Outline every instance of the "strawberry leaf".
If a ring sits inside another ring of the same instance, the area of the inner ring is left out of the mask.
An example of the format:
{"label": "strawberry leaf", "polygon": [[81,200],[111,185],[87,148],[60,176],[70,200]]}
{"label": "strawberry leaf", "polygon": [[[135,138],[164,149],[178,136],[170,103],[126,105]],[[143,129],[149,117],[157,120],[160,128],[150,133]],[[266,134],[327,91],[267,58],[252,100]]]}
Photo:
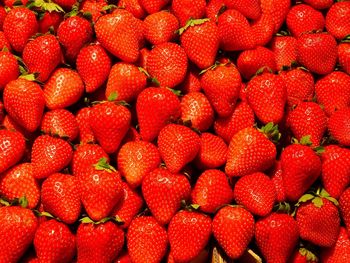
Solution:
{"label": "strawberry leaf", "polygon": [[300,140],[300,143],[301,145],[310,146],[312,145],[311,139],[311,135],[305,135],[307,136],[303,136]]}
{"label": "strawberry leaf", "polygon": [[115,101],[118,97],[118,93],[115,91],[114,91],[109,95],[107,100],[111,102]]}
{"label": "strawberry leaf", "polygon": [[301,203],[304,203],[309,201],[315,198],[315,196],[311,194],[306,194],[304,195],[300,198],[295,206],[300,206]]}
{"label": "strawberry leaf", "polygon": [[323,205],[323,201],[321,197],[314,197],[316,198],[312,199],[312,203],[318,208],[321,208]]}
{"label": "strawberry leaf", "polygon": [[24,208],[26,208],[28,205],[28,201],[26,197],[27,196],[23,196],[21,197],[20,197],[18,201],[19,205],[23,207]]}
{"label": "strawberry leaf", "polygon": [[116,172],[116,169],[107,162],[107,158],[104,157],[102,158],[97,162],[99,163],[92,165],[94,166],[96,170],[102,171],[103,170],[111,173],[112,172]]}
{"label": "strawberry leaf", "polygon": [[83,223],[95,223],[93,220],[88,217],[82,217],[84,218],[80,219],[80,222]]}

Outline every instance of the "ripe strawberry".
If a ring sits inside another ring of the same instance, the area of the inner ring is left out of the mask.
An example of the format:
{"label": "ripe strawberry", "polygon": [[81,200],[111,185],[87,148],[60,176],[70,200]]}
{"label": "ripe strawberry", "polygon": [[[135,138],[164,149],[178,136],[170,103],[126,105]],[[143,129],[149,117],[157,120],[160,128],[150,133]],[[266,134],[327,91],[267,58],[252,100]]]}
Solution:
{"label": "ripe strawberry", "polygon": [[213,220],[212,227],[214,236],[227,255],[231,258],[234,259],[238,258],[243,255],[243,254],[254,235],[254,219],[251,213],[246,210],[242,207],[238,206],[225,206],[218,211],[215,216]]}
{"label": "ripe strawberry", "polygon": [[3,98],[5,108],[8,113],[14,121],[30,132],[33,132],[39,127],[43,113],[45,105],[44,93],[41,88],[37,83],[33,82],[27,80],[22,78],[19,78],[8,83],[4,89]]}
{"label": "ripe strawberry", "polygon": [[91,129],[90,124],[90,114],[91,108],[89,107],[83,107],[77,112],[76,117],[76,121],[78,126],[79,132],[79,140],[82,144],[89,143],[93,143],[95,142],[95,138]]}
{"label": "ripe strawberry", "polygon": [[59,41],[64,49],[65,58],[71,62],[75,61],[78,54],[85,44],[91,42],[93,34],[92,28],[88,20],[78,16],[71,16],[62,22],[59,27],[57,31],[57,36]]}
{"label": "ripe strawberry", "polygon": [[187,57],[185,52],[183,48],[177,44],[168,42],[169,43],[165,43],[157,45],[152,49],[147,59],[147,69],[150,75],[158,80],[161,86],[164,86],[172,88],[179,84],[184,80],[187,70]]}
{"label": "ripe strawberry", "polygon": [[294,37],[299,37],[302,33],[312,31],[323,31],[325,24],[325,20],[321,12],[314,9],[310,6],[306,4],[300,4],[292,7],[289,11],[286,20],[287,26],[289,30]]}
{"label": "ripe strawberry", "polygon": [[343,72],[339,71],[335,71],[331,73],[320,79],[316,82],[315,89],[316,96],[318,103],[324,107],[324,110],[328,116],[332,115],[334,111],[349,107],[350,107],[350,76]]}
{"label": "ripe strawberry", "polygon": [[76,239],[78,256],[78,262],[111,262],[118,256],[122,249],[124,244],[124,232],[117,226],[113,222],[109,221],[101,224],[87,223],[81,223],[78,228],[77,233]]}
{"label": "ripe strawberry", "polygon": [[[132,15],[139,19],[141,19],[145,17],[146,16],[146,12],[145,11],[141,5],[141,1],[139,0],[120,0],[118,3],[118,7],[122,7],[126,9],[125,10],[129,11]],[[151,3],[150,1],[147,2]],[[158,2],[160,2],[159,0]]]}
{"label": "ripe strawberry", "polygon": [[279,202],[283,202],[286,200],[285,193],[285,189],[283,181],[283,173],[280,161],[276,161],[274,166],[270,175],[270,177],[274,185],[274,187],[276,195],[276,201]]}
{"label": "ripe strawberry", "polygon": [[37,220],[32,211],[31,210],[16,206],[4,207],[0,207],[0,242],[7,245],[2,248],[0,255],[0,262],[18,262],[22,256],[31,244],[35,234],[38,224]]}
{"label": "ripe strawberry", "polygon": [[38,25],[35,14],[34,12],[24,7],[15,8],[11,9],[9,13],[6,15],[3,26],[3,30],[6,37],[13,49],[17,52],[22,52],[27,42],[30,37],[37,33],[38,29]]}
{"label": "ripe strawberry", "polygon": [[260,0],[261,4],[261,9],[263,14],[270,14],[273,19],[275,26],[275,28],[274,33],[278,32],[285,20],[290,9],[291,4],[291,0]]}
{"label": "ripe strawberry", "polygon": [[40,199],[40,190],[39,185],[35,178],[33,174],[34,172],[30,163],[22,163],[9,170],[0,177],[0,194],[8,200],[11,201],[25,197],[28,202],[28,208],[32,209],[36,207]]}
{"label": "ripe strawberry", "polygon": [[27,131],[16,122],[7,114],[4,118],[2,124],[6,129],[12,131],[16,131],[22,134],[24,138],[30,139],[34,138],[33,136],[34,134]]}
{"label": "ripe strawberry", "polygon": [[108,4],[106,0],[85,0],[80,4],[79,9],[84,13],[89,13],[91,14],[92,22],[95,23],[96,23],[99,18],[103,15],[105,11],[104,8],[106,8]]}
{"label": "ripe strawberry", "polygon": [[11,46],[4,33],[5,32],[0,31],[0,46],[1,50],[6,47],[9,51],[12,51]]}
{"label": "ripe strawberry", "polygon": [[259,19],[260,16],[261,18],[261,12],[260,1],[258,0],[246,0],[240,1],[228,0],[224,0],[225,6],[226,4],[227,9],[234,9],[239,11],[240,12],[246,17],[253,20]]}
{"label": "ripe strawberry", "polygon": [[45,178],[49,176],[54,173],[58,172],[67,166],[70,162],[72,158],[73,152],[70,144],[62,139],[58,138],[54,138],[48,135],[41,135],[35,139],[32,149],[31,163],[35,172],[34,174],[35,178]]}
{"label": "ripe strawberry", "polygon": [[179,23],[177,19],[174,15],[169,12],[165,11],[160,11],[147,16],[144,21],[145,27],[145,37],[152,45],[156,45],[172,41],[176,38],[175,32],[179,27]]}
{"label": "ripe strawberry", "polygon": [[38,22],[38,32],[44,34],[48,32],[50,32],[51,29],[53,29],[54,33],[57,33],[58,28],[60,24],[63,20],[63,14],[60,12],[55,11],[49,12],[51,11],[45,11],[43,15]]}
{"label": "ripe strawberry", "polygon": [[79,194],[78,183],[76,177],[71,175],[58,173],[55,173],[51,175],[43,182],[41,190],[41,202],[44,208],[44,210],[57,217],[62,221],[67,224],[72,224],[77,221],[81,211],[80,192]]}
{"label": "ripe strawberry", "polygon": [[258,20],[254,21],[251,25],[251,27],[254,33],[256,45],[259,46],[264,46],[268,44],[272,39],[273,38],[275,25],[272,16],[269,14],[262,14]]}
{"label": "ripe strawberry", "polygon": [[334,112],[330,117],[328,121],[328,129],[332,137],[340,143],[341,145],[348,146],[350,145],[350,139],[349,132],[350,128],[348,124],[350,120],[350,108],[344,108]]}
{"label": "ripe strawberry", "polygon": [[350,191],[348,187],[345,191],[343,191],[339,199],[339,207],[341,214],[341,216],[345,224],[347,230],[349,229],[350,225],[350,205],[349,201],[350,195]]}
{"label": "ripe strawberry", "polygon": [[341,226],[339,234],[336,244],[332,247],[323,249],[321,252],[321,262],[325,263],[342,262],[348,262],[350,259],[350,240],[347,232],[345,228]]}
{"label": "ripe strawberry", "polygon": [[178,87],[177,85],[177,89],[181,90],[182,94],[187,94],[193,92],[197,92],[201,91],[201,86],[199,76],[199,69],[198,69],[190,64],[188,70],[188,71],[184,80]]}
{"label": "ripe strawberry", "polygon": [[217,209],[226,204],[230,204],[233,199],[233,192],[231,188],[227,177],[221,170],[210,169],[205,171],[201,174],[197,180],[195,185],[191,193],[192,199],[192,203],[199,205],[200,210],[206,213],[216,213]]}
{"label": "ripe strawberry", "polygon": [[70,230],[66,224],[54,220],[50,220],[40,224],[35,234],[34,241],[34,246],[39,262],[70,262],[73,258],[75,254],[76,246],[75,241],[75,237]]}
{"label": "ripe strawberry", "polygon": [[60,109],[65,108],[74,104],[80,99],[83,94],[84,90],[84,85],[82,80],[79,74],[75,71],[71,69],[65,68],[60,68],[55,70],[46,83],[44,87],[44,92],[46,105],[50,110],[56,109]]}
{"label": "ripe strawberry", "polygon": [[265,124],[272,122],[276,124],[280,122],[284,115],[284,107],[286,102],[287,96],[286,85],[284,80],[279,75],[275,75],[271,73],[264,73],[250,80],[247,86],[247,99],[249,104],[253,110],[258,119]]}
{"label": "ripe strawberry", "polygon": [[340,43],[338,46],[338,57],[339,63],[343,70],[350,75],[350,43],[343,42],[345,43]]}
{"label": "ripe strawberry", "polygon": [[298,62],[309,70],[313,73],[324,75],[332,72],[336,64],[337,56],[337,44],[333,36],[329,34],[325,33],[307,33],[300,36],[297,41],[297,58]]}
{"label": "ripe strawberry", "polygon": [[296,51],[297,43],[297,39],[291,36],[276,36],[272,39],[271,46],[271,50],[274,52],[275,56],[275,60],[277,65],[277,69],[281,69],[284,67],[289,67],[294,63],[297,61],[297,49]]}
{"label": "ripe strawberry", "polygon": [[133,219],[127,233],[127,246],[130,257],[132,262],[145,263],[155,263],[160,262],[165,255],[167,248],[168,241],[166,229],[157,222],[153,217],[149,216],[140,216]]}
{"label": "ripe strawberry", "polygon": [[244,78],[248,80],[255,74],[256,74],[259,69],[265,68],[270,70],[274,72],[277,70],[274,53],[270,50],[264,47],[260,47],[250,50],[246,50],[241,53],[240,54],[237,60],[237,65],[238,69]]}
{"label": "ripe strawberry", "polygon": [[[231,177],[236,176],[242,176],[253,173],[266,170],[272,166],[276,158],[276,148],[274,144],[261,132],[252,127],[248,127],[239,131],[233,136],[229,145],[227,158],[227,162],[225,167],[225,171],[227,175]],[[266,125],[266,129],[268,128]]]}
{"label": "ripe strawberry", "polygon": [[315,263],[319,262],[317,256],[313,253],[305,248],[304,249],[303,247],[296,250],[291,258],[290,263]]}
{"label": "ripe strawberry", "polygon": [[138,0],[141,6],[148,14],[152,14],[158,12],[164,8],[170,1],[171,0]]}
{"label": "ripe strawberry", "polygon": [[191,19],[199,19],[204,17],[205,16],[206,6],[206,1],[204,0],[198,0],[194,1],[188,0],[173,0],[172,3],[171,7],[172,11],[179,21],[180,22],[180,26],[184,26],[190,18]]}
{"label": "ripe strawberry", "polygon": [[349,35],[350,31],[350,3],[346,1],[343,2],[335,3],[334,3],[328,11],[326,17],[326,28],[329,33],[334,37],[337,39],[342,39]]}
{"label": "ripe strawberry", "polygon": [[101,45],[97,44],[93,44],[85,47],[81,49],[77,57],[76,64],[78,72],[85,85],[86,92],[90,93],[95,91],[104,84],[107,79],[110,72],[111,66],[111,60],[107,53]]}
{"label": "ripe strawberry", "polygon": [[241,85],[241,78],[239,72],[235,66],[231,63],[222,64],[216,65],[205,72],[201,77],[200,81],[205,94],[213,107],[220,117],[228,117],[233,113],[234,109]]}
{"label": "ripe strawberry", "polygon": [[273,213],[268,216],[259,220],[256,224],[255,231],[255,236],[257,245],[262,253],[264,257],[267,262],[286,262],[291,255],[298,241],[299,236],[299,232],[297,222],[290,215],[284,214]]}
{"label": "ripe strawberry", "polygon": [[298,144],[294,144],[286,147],[283,151],[281,155],[281,164],[283,173],[282,174],[285,188],[286,198],[290,201],[297,201],[310,187],[317,179],[321,172],[321,163],[320,159],[314,151],[310,147],[303,145]]}
{"label": "ripe strawberry", "polygon": [[13,54],[7,51],[0,51],[0,64],[2,65],[0,69],[0,90],[3,90],[6,85],[7,84],[11,81],[17,79],[19,75],[19,66],[17,60]]}
{"label": "ripe strawberry", "polygon": [[136,106],[136,110],[139,123],[140,130],[140,134],[143,140],[148,141],[153,141],[158,135],[161,129],[171,120],[175,120],[180,117],[181,113],[180,108],[180,101],[176,95],[168,89],[164,88],[147,88],[140,93],[137,99]]}
{"label": "ripe strawberry", "polygon": [[157,168],[145,176],[142,182],[142,193],[147,205],[155,218],[159,223],[163,225],[167,224],[180,208],[182,200],[187,200],[190,198],[191,188],[190,184],[186,176],[179,174],[171,173],[168,169],[162,168]]}
{"label": "ripe strawberry", "polygon": [[209,240],[211,234],[212,226],[212,221],[210,217],[201,213],[182,210],[177,213],[171,220],[168,227],[168,233],[171,253],[176,263],[177,262],[188,262],[197,257],[207,244]]}

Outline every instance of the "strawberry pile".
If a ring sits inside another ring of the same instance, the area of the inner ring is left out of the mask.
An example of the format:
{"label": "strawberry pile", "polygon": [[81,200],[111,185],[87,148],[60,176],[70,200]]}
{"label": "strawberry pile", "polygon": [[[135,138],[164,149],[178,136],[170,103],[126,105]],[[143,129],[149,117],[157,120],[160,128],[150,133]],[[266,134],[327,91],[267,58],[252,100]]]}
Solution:
{"label": "strawberry pile", "polygon": [[350,1],[316,0],[119,0],[20,0],[2,0],[0,11],[0,263],[24,262],[91,263],[119,262],[148,263],[260,262],[275,263],[349,263],[350,256]]}

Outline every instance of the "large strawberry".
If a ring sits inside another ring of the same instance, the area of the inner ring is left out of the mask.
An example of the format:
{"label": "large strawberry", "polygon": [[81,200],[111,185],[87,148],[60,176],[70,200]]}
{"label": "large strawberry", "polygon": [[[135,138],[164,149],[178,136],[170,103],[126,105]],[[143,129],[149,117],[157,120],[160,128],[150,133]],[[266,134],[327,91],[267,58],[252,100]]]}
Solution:
{"label": "large strawberry", "polygon": [[146,175],[142,182],[142,193],[147,205],[152,213],[159,223],[163,225],[169,223],[171,219],[180,208],[182,200],[188,200],[190,196],[191,189],[190,184],[186,176],[179,174],[175,174],[171,173],[168,169],[162,168],[158,168]]}
{"label": "large strawberry", "polygon": [[275,60],[277,65],[277,69],[281,69],[284,67],[289,67],[294,63],[297,61],[297,52],[296,48],[297,44],[297,39],[291,36],[285,36],[281,35],[283,36],[276,36],[272,39],[271,44],[271,50],[274,52],[275,56]]}
{"label": "large strawberry", "polygon": [[344,262],[348,262],[350,259],[350,239],[347,230],[343,227],[340,228],[339,236],[338,236],[336,244],[332,247],[324,249],[321,253],[321,262],[326,263],[330,263],[337,262],[341,263]]}
{"label": "large strawberry", "polygon": [[184,26],[190,18],[191,19],[199,19],[205,16],[206,1],[204,0],[198,0],[194,1],[188,0],[173,0],[172,3],[171,7],[174,14],[178,19],[180,23],[180,26]]}
{"label": "large strawberry", "polygon": [[350,128],[348,124],[350,120],[350,108],[344,108],[337,111],[332,114],[328,121],[328,128],[331,135],[334,139],[338,141],[340,145],[349,146],[350,144],[350,139],[349,132]]}
{"label": "large strawberry", "polygon": [[344,42],[345,43],[340,43],[338,46],[338,57],[339,63],[343,70],[350,75],[350,43]]}
{"label": "large strawberry", "polygon": [[22,134],[18,132],[14,131],[11,131],[3,129],[4,130],[0,130],[0,146],[1,144],[0,153],[0,173],[4,172],[5,171],[12,166],[19,162],[23,156],[25,152],[25,140]]}
{"label": "large strawberry", "polygon": [[334,3],[328,11],[326,17],[326,27],[328,32],[336,38],[338,39],[342,39],[348,35],[349,35],[350,31],[350,3],[346,1],[342,2],[336,3]]}
{"label": "large strawberry", "polygon": [[290,9],[291,4],[291,0],[260,0],[261,9],[263,14],[270,14],[274,22],[275,26],[275,28],[274,33],[278,32],[285,20]]}
{"label": "large strawberry", "polygon": [[0,51],[0,62],[2,66],[0,69],[0,90],[3,90],[7,83],[18,78],[19,74],[19,66],[15,56],[11,53],[7,51]]}
{"label": "large strawberry", "polygon": [[87,143],[93,143],[95,142],[95,138],[91,129],[90,122],[90,116],[91,108],[89,107],[82,107],[77,113],[75,117],[78,125],[79,131],[79,140],[82,144]]}

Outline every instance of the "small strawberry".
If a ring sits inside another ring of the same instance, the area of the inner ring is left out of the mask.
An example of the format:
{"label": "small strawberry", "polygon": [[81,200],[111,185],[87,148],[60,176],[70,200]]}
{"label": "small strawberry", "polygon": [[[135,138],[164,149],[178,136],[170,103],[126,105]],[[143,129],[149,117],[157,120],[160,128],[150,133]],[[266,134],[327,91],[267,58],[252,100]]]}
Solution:
{"label": "small strawberry", "polygon": [[277,65],[277,69],[281,69],[284,67],[289,67],[294,63],[297,61],[297,39],[291,36],[276,36],[272,39],[271,46],[271,50],[274,52],[275,56],[275,60]]}
{"label": "small strawberry", "polygon": [[273,19],[275,26],[275,28],[274,33],[278,32],[282,25],[285,21],[291,5],[291,1],[289,0],[260,0],[260,4],[262,12],[262,14],[270,14]]}
{"label": "small strawberry", "polygon": [[212,225],[212,221],[210,217],[201,213],[182,210],[177,213],[171,220],[168,227],[168,234],[170,246],[170,250],[175,262],[188,262],[197,257],[207,244],[211,235]]}
{"label": "small strawberry", "polygon": [[149,14],[152,14],[158,12],[164,8],[170,1],[171,0],[138,0],[138,1],[143,9]]}
{"label": "small strawberry", "polygon": [[17,79],[19,75],[19,66],[16,57],[11,53],[7,51],[0,51],[0,64],[2,65],[0,69],[0,90],[3,90],[6,85],[7,84],[11,81]]}
{"label": "small strawberry", "polygon": [[349,230],[350,224],[350,202],[349,204],[350,196],[350,191],[348,187],[345,191],[343,191],[339,199],[339,207],[341,214],[341,216],[345,224],[347,230]]}
{"label": "small strawberry", "polygon": [[212,226],[213,232],[215,238],[228,256],[233,259],[239,258],[244,252],[247,248],[254,235],[254,219],[251,213],[242,207],[238,206],[225,206],[218,211],[215,216],[213,220]]}
{"label": "small strawberry", "polygon": [[[134,16],[139,19],[141,19],[145,17],[146,16],[146,12],[145,11],[141,5],[141,1],[139,0],[120,0],[118,3],[118,7],[120,7],[124,8],[128,11]],[[154,0],[158,2],[164,2],[162,1]],[[151,3],[151,1],[147,1],[150,3]]]}
{"label": "small strawberry", "polygon": [[315,263],[319,262],[317,256],[313,253],[305,248],[302,247],[296,250],[291,258],[290,263]]}
{"label": "small strawberry", "polygon": [[337,39],[342,39],[349,35],[350,31],[350,3],[346,1],[342,2],[338,2],[334,3],[328,11],[326,17],[326,28],[329,33]]}
{"label": "small strawberry", "polygon": [[350,75],[350,43],[344,42],[345,43],[340,43],[338,46],[338,57],[339,63],[343,70]]}
{"label": "small strawberry", "polygon": [[251,25],[251,27],[254,33],[256,45],[259,46],[264,46],[268,44],[272,39],[273,38],[275,25],[272,16],[269,14],[262,14],[258,20],[254,21]]}
{"label": "small strawberry", "polygon": [[286,200],[285,193],[285,189],[283,181],[283,173],[280,161],[276,161],[274,166],[270,175],[270,177],[274,185],[276,196],[276,201],[279,202],[283,202]]}
{"label": "small strawberry", "polygon": [[180,26],[184,26],[190,18],[191,19],[199,19],[204,17],[205,16],[206,6],[206,1],[204,0],[197,0],[193,1],[189,0],[173,0],[171,5],[172,11],[179,21],[180,22]]}
{"label": "small strawberry", "polygon": [[349,132],[350,128],[348,124],[350,120],[350,108],[344,108],[334,112],[330,117],[328,121],[328,129],[332,137],[339,142],[339,144],[346,146],[350,146],[350,139]]}
{"label": "small strawberry", "polygon": [[166,229],[157,222],[153,217],[149,216],[140,216],[133,219],[127,233],[127,246],[130,257],[132,262],[145,263],[156,263],[160,262],[165,255],[167,248],[168,241]]}
{"label": "small strawberry", "polygon": [[76,246],[75,242],[75,237],[70,230],[67,225],[61,222],[54,220],[50,220],[40,224],[35,234],[34,241],[34,246],[39,262],[70,262],[73,258],[75,254]]}
{"label": "small strawberry", "polygon": [[188,180],[185,175],[171,173],[168,169],[161,168],[157,168],[145,176],[142,182],[142,193],[147,205],[152,213],[159,223],[163,225],[167,224],[180,208],[182,200],[188,200],[190,197],[191,188],[190,184]]}
{"label": "small strawberry", "polygon": [[104,14],[105,10],[105,9],[108,5],[107,1],[105,0],[86,0],[80,3],[79,10],[83,12],[84,13],[82,14],[87,13],[91,14],[92,22],[95,23],[96,23],[99,18]]}
{"label": "small strawberry", "polygon": [[25,140],[22,134],[18,132],[11,131],[3,129],[4,130],[0,130],[0,161],[1,159],[0,166],[0,173],[4,172],[5,171],[12,166],[19,162],[23,156],[25,152]]}
{"label": "small strawberry", "polygon": [[54,173],[47,178],[43,183],[41,189],[41,202],[44,208],[44,210],[57,217],[62,221],[67,224],[72,224],[77,221],[81,211],[80,193],[79,192],[77,178],[68,174]]}
{"label": "small strawberry", "polygon": [[336,244],[332,247],[323,249],[321,253],[321,262],[323,263],[348,262],[350,259],[350,240],[347,232],[345,228],[341,226],[339,234]]}
{"label": "small strawberry", "polygon": [[82,107],[77,113],[75,117],[76,117],[76,121],[78,125],[79,133],[79,140],[82,144],[87,143],[93,143],[95,142],[95,138],[91,129],[90,124],[90,114],[91,108],[89,107]]}

